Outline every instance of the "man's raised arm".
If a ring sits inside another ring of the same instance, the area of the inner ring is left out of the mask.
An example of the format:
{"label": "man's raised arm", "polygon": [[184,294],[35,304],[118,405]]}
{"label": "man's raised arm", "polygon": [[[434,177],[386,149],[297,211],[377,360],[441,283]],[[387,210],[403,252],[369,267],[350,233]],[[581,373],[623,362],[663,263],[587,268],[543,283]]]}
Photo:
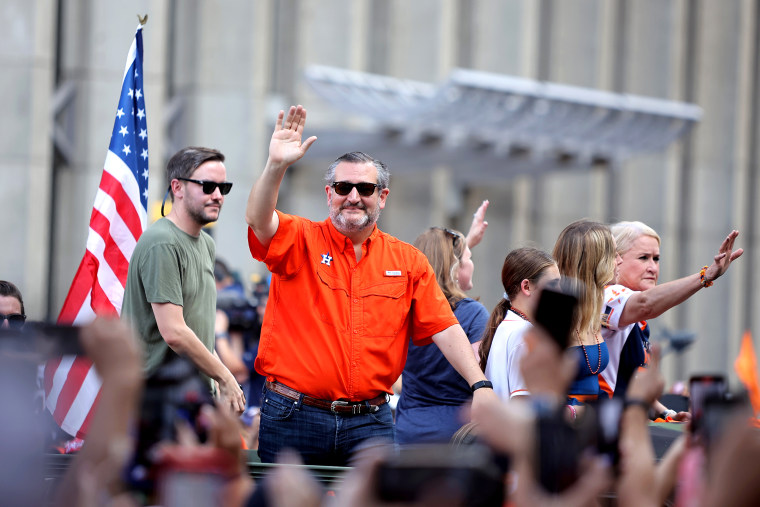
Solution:
{"label": "man's raised arm", "polygon": [[267,246],[276,232],[279,224],[279,220],[275,211],[280,186],[286,170],[291,165],[302,158],[311,145],[317,139],[314,135],[302,143],[302,136],[306,118],[306,109],[300,105],[290,107],[286,118],[283,110],[279,112],[275,128],[270,141],[268,158],[265,168],[251,189],[246,209],[246,221],[261,244]]}

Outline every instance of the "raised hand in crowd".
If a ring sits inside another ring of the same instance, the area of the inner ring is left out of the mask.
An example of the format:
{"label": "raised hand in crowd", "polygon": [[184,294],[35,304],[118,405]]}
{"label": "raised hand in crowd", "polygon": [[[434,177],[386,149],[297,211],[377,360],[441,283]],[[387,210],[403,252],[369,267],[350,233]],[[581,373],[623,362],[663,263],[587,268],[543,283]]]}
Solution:
{"label": "raised hand in crowd", "polygon": [[648,429],[648,409],[661,394],[665,384],[659,368],[660,362],[660,347],[655,345],[652,349],[652,357],[648,367],[640,370],[635,374],[627,390],[625,406],[621,420],[620,453],[620,476],[617,492],[620,506],[658,505],[657,490],[655,486],[655,455]]}
{"label": "raised hand in crowd", "polygon": [[729,267],[731,263],[743,254],[743,249],[740,248],[735,251],[733,251],[735,241],[739,234],[738,230],[733,230],[723,241],[719,249],[719,253],[714,258],[714,262],[705,270],[704,280],[709,283],[723,275]]}
{"label": "raised hand in crowd", "polygon": [[302,142],[302,137],[306,119],[306,110],[303,106],[299,105],[290,107],[286,117],[284,111],[280,111],[276,122],[275,129],[270,140],[269,151],[269,159],[272,164],[283,165],[288,166],[301,159],[309,148],[316,140],[316,136],[312,136]]}
{"label": "raised hand in crowd", "polygon": [[525,340],[528,351],[519,365],[526,384],[532,396],[546,396],[563,403],[567,389],[576,375],[577,363],[571,353],[561,350],[546,332],[539,328],[533,327],[525,332]]}
{"label": "raised hand in crowd", "polygon": [[489,205],[489,200],[484,200],[473,215],[473,219],[469,230],[466,236],[466,241],[469,248],[472,249],[481,242],[489,223],[485,219],[486,211]]}
{"label": "raised hand in crowd", "polygon": [[[86,354],[92,361],[102,380],[102,385],[98,404],[92,420],[85,444],[73,460],[61,482],[56,498],[59,505],[88,505],[92,500],[89,496],[97,493],[97,498],[117,496],[121,491],[121,474],[135,446],[130,429],[137,416],[143,380],[139,342],[122,321],[111,319],[99,318],[81,330],[80,341]],[[97,492],[87,486],[97,485]]]}

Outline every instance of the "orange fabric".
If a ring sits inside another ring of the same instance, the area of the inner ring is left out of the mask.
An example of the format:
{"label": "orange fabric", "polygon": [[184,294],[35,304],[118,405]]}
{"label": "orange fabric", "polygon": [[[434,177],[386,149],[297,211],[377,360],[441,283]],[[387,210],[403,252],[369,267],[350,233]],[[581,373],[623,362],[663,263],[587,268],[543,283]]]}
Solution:
{"label": "orange fabric", "polygon": [[758,379],[757,361],[750,332],[746,331],[743,336],[739,354],[734,364],[737,375],[747,389],[749,396],[755,415],[760,414],[760,383]]}
{"label": "orange fabric", "polygon": [[598,395],[592,394],[585,395],[579,394],[569,394],[566,396],[582,403],[587,403],[591,401],[594,401],[598,399]]}
{"label": "orange fabric", "polygon": [[600,373],[598,376],[600,390],[606,393],[609,398],[612,398],[614,393],[607,382],[606,381],[602,376]]}
{"label": "orange fabric", "polygon": [[458,323],[438,284],[426,257],[416,249],[376,228],[362,246],[362,259],[357,263],[352,242],[333,227],[330,220],[316,222],[279,212],[279,227],[268,248],[261,245],[249,227],[248,234],[249,247],[253,257],[264,262],[273,274],[255,367],[260,374],[313,397],[328,400],[344,399],[358,401],[373,398],[384,392],[388,394],[404,368],[409,336],[418,346],[431,343],[433,335]]}

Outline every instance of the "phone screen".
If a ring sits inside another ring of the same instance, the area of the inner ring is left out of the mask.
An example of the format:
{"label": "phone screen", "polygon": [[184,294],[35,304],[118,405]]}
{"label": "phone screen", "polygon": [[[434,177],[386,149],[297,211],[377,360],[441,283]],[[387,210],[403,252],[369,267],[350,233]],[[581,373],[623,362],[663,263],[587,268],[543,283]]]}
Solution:
{"label": "phone screen", "polygon": [[502,506],[504,489],[501,475],[494,464],[492,455],[488,449],[477,444],[454,447],[448,444],[421,444],[402,448],[395,454],[388,457],[378,465],[375,483],[376,487],[376,497],[384,502],[392,503],[427,502],[443,494],[455,505]]}
{"label": "phone screen", "polygon": [[692,415],[691,425],[692,433],[696,434],[702,431],[703,419],[704,419],[705,401],[708,397],[714,398],[724,396],[727,390],[727,384],[724,376],[719,374],[713,375],[702,375],[692,376],[689,381],[690,397],[690,407]]}
{"label": "phone screen", "polygon": [[536,324],[542,327],[552,338],[559,346],[563,350],[568,347],[570,333],[572,329],[574,314],[577,303],[577,298],[571,294],[548,288],[544,288],[540,294],[535,316]]}

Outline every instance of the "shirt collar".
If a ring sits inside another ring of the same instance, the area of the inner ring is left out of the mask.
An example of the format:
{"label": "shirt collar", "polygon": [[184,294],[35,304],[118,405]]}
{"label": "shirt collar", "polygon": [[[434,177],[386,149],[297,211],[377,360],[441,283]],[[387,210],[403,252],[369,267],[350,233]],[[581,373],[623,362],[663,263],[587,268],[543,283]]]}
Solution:
{"label": "shirt collar", "polygon": [[[339,231],[337,229],[332,222],[331,218],[328,217],[326,221],[331,238],[335,243],[342,244],[351,243],[348,237]],[[372,232],[363,244],[368,246],[373,240],[377,238],[380,233],[380,231],[375,222]]]}

